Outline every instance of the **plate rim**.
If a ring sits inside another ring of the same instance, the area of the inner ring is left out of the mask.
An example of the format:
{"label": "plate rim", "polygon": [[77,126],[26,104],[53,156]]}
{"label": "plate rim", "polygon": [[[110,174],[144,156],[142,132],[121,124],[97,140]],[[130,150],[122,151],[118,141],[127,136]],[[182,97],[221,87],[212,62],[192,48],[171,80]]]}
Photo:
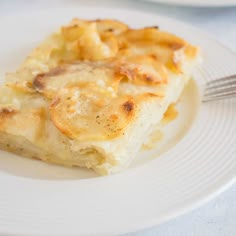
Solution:
{"label": "plate rim", "polygon": [[179,0],[142,0],[140,1],[147,2],[158,3],[160,4],[181,6],[190,7],[194,7],[209,8],[207,7],[218,8],[225,7],[236,6],[236,1],[234,0],[223,0],[219,2],[209,2],[204,0],[200,0],[196,2],[192,2],[188,0],[187,1]]}
{"label": "plate rim", "polygon": [[[236,174],[232,175],[233,176],[230,175],[226,181],[225,176],[224,177],[220,187],[218,187],[214,188],[211,192],[207,194],[207,193],[201,198],[199,197],[198,201],[194,201],[192,204],[191,202],[183,209],[179,209],[175,210],[172,214],[166,216],[163,220],[159,220],[159,222],[155,220],[154,221],[156,222],[150,222],[150,218],[148,221],[151,223],[146,223],[143,227],[139,226],[138,230],[147,228],[148,227],[152,226],[155,224],[159,224],[167,221],[178,216],[185,214],[190,211],[204,204],[212,199],[231,186],[236,182]],[[139,10],[135,9],[131,10],[124,7],[125,10],[140,13],[151,15],[161,18],[164,20],[169,20],[189,26],[193,29],[199,31],[197,32],[201,32],[202,36],[209,38],[215,42],[221,47],[225,48],[227,50],[231,51],[236,57],[236,53],[222,43],[217,40],[208,33],[207,33],[200,29],[182,21],[170,18],[162,15],[156,14],[146,11],[144,13]],[[126,230],[122,230],[117,233],[123,233],[132,232],[138,229],[135,227],[132,229]],[[47,181],[49,180],[43,180],[38,179],[32,181],[47,182],[54,182],[53,180]],[[111,9],[111,7],[100,7],[92,6],[92,8]],[[45,12],[45,10],[34,11],[39,14]],[[16,235],[11,233],[7,234],[5,233],[7,232],[1,232],[0,230],[0,234],[2,233],[6,235]],[[57,9],[53,9],[54,10],[66,10],[64,9],[66,8],[55,8]],[[0,18],[5,18],[12,18],[12,16],[4,16]],[[23,177],[19,177],[22,181],[28,179]],[[46,11],[52,11],[53,10],[52,9],[47,9]],[[16,16],[25,15],[20,13]],[[68,7],[67,9],[73,9],[75,8]],[[81,7],[83,8],[87,8],[89,7],[83,6]],[[21,235],[30,235],[25,233]],[[123,8],[121,7],[120,6],[119,10]],[[78,180],[81,181],[86,181],[84,180]],[[16,234],[19,235],[21,234]],[[37,234],[40,235],[42,234]]]}

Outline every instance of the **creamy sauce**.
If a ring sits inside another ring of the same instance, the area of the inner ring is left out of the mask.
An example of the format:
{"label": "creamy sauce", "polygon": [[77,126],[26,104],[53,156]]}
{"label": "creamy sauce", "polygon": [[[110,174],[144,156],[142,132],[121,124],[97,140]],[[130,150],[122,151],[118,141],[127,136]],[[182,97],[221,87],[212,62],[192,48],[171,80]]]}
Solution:
{"label": "creamy sauce", "polygon": [[172,121],[177,118],[178,114],[178,112],[175,106],[175,104],[171,104],[168,108],[166,112],[165,112],[162,120],[161,121],[161,125],[166,125]]}
{"label": "creamy sauce", "polygon": [[[149,150],[155,147],[156,143],[162,140],[164,136],[163,132],[159,129],[158,128],[152,132],[147,142],[143,144],[141,149],[144,150]],[[162,126],[165,125],[169,124],[170,122],[177,118],[178,114],[178,112],[175,106],[175,104],[171,104],[168,108],[164,114],[163,119],[162,117],[161,124]]]}
{"label": "creamy sauce", "polygon": [[161,141],[164,136],[162,132],[160,132],[162,131],[158,129],[154,131],[150,136],[147,142],[143,144],[141,150],[149,150],[155,147],[156,143],[160,141]]}

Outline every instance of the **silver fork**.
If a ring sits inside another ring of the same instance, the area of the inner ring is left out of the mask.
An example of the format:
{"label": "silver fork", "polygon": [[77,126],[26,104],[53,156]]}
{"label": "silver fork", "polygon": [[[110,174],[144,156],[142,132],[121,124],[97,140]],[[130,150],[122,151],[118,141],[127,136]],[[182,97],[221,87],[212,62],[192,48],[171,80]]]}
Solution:
{"label": "silver fork", "polygon": [[212,101],[225,99],[229,98],[236,97],[236,75],[231,75],[233,76],[229,76],[214,80],[207,82],[205,88],[202,102],[208,102]]}

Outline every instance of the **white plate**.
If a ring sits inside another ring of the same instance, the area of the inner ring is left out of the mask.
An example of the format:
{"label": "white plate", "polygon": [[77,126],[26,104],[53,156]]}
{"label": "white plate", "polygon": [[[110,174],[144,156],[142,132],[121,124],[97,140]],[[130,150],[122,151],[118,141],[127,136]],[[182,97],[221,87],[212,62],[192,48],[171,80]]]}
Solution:
{"label": "white plate", "polygon": [[171,4],[178,5],[193,6],[198,7],[196,6],[207,7],[219,7],[232,6],[236,6],[236,0],[141,0],[143,1],[147,1],[160,3]]}
{"label": "white plate", "polygon": [[[64,235],[109,235],[133,231],[159,223],[186,212],[210,199],[235,181],[236,171],[235,149],[236,135],[236,105],[235,100],[221,101],[209,104],[198,105],[200,96],[193,83],[183,96],[179,105],[180,114],[176,120],[167,127],[165,137],[161,145],[157,145],[156,149],[146,152],[142,151],[131,168],[123,173],[107,177],[96,177],[89,172],[78,168],[68,169],[51,165],[36,161],[14,156],[5,152],[0,152],[0,235]],[[90,8],[83,7],[70,9],[54,9],[1,19],[0,73],[15,69],[31,49],[48,34],[62,24],[66,24],[72,17],[91,18],[114,18],[122,20],[128,23],[133,27],[139,27],[151,25],[158,25],[163,29],[173,32],[202,47],[204,54],[204,65],[196,73],[194,77],[199,87],[207,81],[222,76],[236,73],[236,55],[200,31],[186,24],[162,17],[156,15],[121,9]]]}

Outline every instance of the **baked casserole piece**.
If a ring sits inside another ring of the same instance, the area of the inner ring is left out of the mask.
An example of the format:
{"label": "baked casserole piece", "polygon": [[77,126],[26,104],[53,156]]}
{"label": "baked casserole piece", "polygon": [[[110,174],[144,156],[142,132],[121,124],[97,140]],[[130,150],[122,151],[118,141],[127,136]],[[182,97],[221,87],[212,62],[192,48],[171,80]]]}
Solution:
{"label": "baked casserole piece", "polygon": [[194,67],[200,62],[199,49],[184,40],[174,35],[160,30],[156,27],[150,27],[139,29],[131,29],[126,24],[113,20],[100,20],[90,21],[75,19],[51,35],[29,54],[21,66],[13,73],[8,73],[4,84],[0,89],[0,148],[23,156],[40,159],[47,162],[70,166],[76,166],[90,168],[99,174],[104,175],[118,172],[128,167],[137,154],[142,145],[162,119],[163,115],[171,104],[176,103],[192,75]]}

